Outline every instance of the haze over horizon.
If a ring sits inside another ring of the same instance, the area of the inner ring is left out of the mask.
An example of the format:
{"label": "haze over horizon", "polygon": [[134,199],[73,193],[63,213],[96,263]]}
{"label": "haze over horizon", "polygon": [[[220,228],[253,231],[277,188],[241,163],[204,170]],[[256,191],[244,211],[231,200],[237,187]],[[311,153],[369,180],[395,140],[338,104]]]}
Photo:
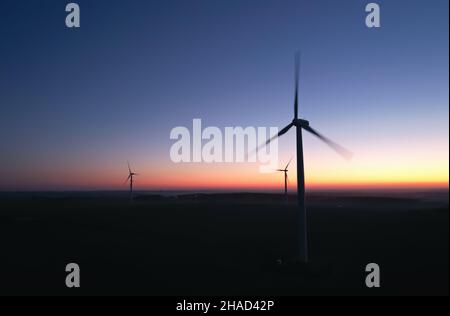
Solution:
{"label": "haze over horizon", "polygon": [[[0,2],[0,32],[3,42],[0,52],[0,191],[45,190],[93,190],[126,189],[127,159],[138,174],[135,190],[175,190],[236,189],[276,190],[282,187],[282,174],[260,174],[258,163],[174,164],[170,159],[170,131],[177,126],[192,128],[192,119],[201,118],[205,127],[248,126],[284,127],[292,118],[294,89],[293,74],[293,55],[298,48],[302,51],[302,68],[300,78],[300,115],[311,122],[311,126],[352,150],[356,156],[350,161],[343,160],[318,140],[305,133],[304,139],[306,184],[308,189],[371,188],[448,188],[449,169],[448,22],[448,0],[435,0],[432,5],[423,0],[376,1],[381,7],[381,29],[368,29],[365,25],[365,6],[369,1],[351,0],[340,2],[330,0],[308,1],[295,0],[157,1],[80,0],[81,28],[75,30],[64,27],[66,1],[7,1]],[[291,131],[279,141],[281,168],[295,153],[295,133]],[[290,168],[290,189],[295,188],[295,158]]]}

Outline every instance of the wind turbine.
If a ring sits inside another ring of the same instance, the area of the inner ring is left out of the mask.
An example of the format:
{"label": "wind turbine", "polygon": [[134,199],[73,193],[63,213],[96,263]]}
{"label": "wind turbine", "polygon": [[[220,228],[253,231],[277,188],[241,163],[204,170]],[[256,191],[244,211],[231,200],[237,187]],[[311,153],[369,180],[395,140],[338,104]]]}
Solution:
{"label": "wind turbine", "polygon": [[284,169],[277,169],[276,171],[280,172],[284,172],[284,181],[285,195],[287,201],[287,197],[288,191],[287,193],[288,179],[288,169],[287,169],[290,164],[292,160],[292,157]]}
{"label": "wind turbine", "polygon": [[130,200],[134,199],[133,198],[133,188],[134,176],[139,175],[136,173],[132,172],[129,162],[127,161],[128,168],[129,174],[129,175],[125,182],[128,182],[129,180],[130,186]]}
{"label": "wind turbine", "polygon": [[297,260],[307,263],[308,257],[307,222],[307,215],[305,205],[305,190],[304,167],[303,148],[302,129],[314,135],[331,147],[335,151],[346,159],[350,159],[353,155],[350,151],[341,146],[322,135],[312,128],[307,120],[299,118],[298,94],[299,88],[300,56],[299,51],[295,55],[295,86],[294,109],[294,118],[287,126],[280,130],[278,134],[271,138],[264,144],[258,147],[258,150],[263,147],[267,146],[270,142],[287,133],[292,127],[296,128],[297,169],[297,186],[298,208],[297,216],[298,226],[298,249]]}

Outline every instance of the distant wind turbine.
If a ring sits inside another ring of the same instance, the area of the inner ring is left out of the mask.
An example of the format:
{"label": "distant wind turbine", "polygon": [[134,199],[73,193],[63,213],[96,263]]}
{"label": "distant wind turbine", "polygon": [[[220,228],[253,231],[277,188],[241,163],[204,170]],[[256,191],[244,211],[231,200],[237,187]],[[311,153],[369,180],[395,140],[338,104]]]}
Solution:
{"label": "distant wind turbine", "polygon": [[294,110],[294,117],[291,123],[278,132],[278,134],[271,138],[265,143],[258,147],[258,150],[268,145],[272,141],[288,132],[292,127],[296,128],[297,167],[297,186],[298,208],[298,260],[302,262],[308,262],[308,255],[307,222],[307,215],[305,205],[305,190],[304,167],[303,149],[302,130],[305,130],[317,137],[331,147],[335,151],[346,159],[350,159],[353,155],[350,151],[341,146],[322,135],[312,128],[307,120],[301,119],[299,117],[298,94],[299,86],[300,54],[298,51],[295,56],[295,87]]}
{"label": "distant wind turbine", "polygon": [[126,179],[125,183],[129,181],[130,187],[130,200],[133,200],[133,190],[134,176],[139,175],[136,173],[132,172],[129,162],[127,161],[128,168],[129,174],[128,178]]}
{"label": "distant wind turbine", "polygon": [[288,167],[290,164],[292,160],[292,157],[284,169],[277,169],[276,171],[280,172],[284,172],[284,188],[286,200],[287,200],[288,188]]}

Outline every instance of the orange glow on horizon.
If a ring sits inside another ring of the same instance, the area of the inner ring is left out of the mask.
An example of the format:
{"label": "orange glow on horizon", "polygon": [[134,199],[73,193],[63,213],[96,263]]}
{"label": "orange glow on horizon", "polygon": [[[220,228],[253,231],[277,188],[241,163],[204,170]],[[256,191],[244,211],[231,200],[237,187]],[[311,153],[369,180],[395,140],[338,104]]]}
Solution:
{"label": "orange glow on horizon", "polygon": [[[369,157],[361,154],[359,158],[349,162],[339,160],[331,156],[310,156],[305,159],[305,171],[306,185],[308,190],[341,189],[391,189],[404,188],[408,189],[421,188],[439,188],[444,189],[449,187],[449,177],[448,158],[444,157],[429,162],[417,155],[412,155],[408,161],[383,155]],[[225,164],[208,164],[204,163],[190,164],[175,164],[167,161],[153,162],[143,160],[133,162],[133,170],[139,174],[135,179],[135,190],[233,190],[237,191],[248,190],[284,190],[284,179],[283,174],[278,172],[265,174],[259,172],[259,165],[255,163]],[[81,162],[72,168],[44,168],[23,173],[19,178],[15,174],[1,176],[9,184],[8,188],[0,186],[0,190],[10,190],[9,186],[18,190],[127,190],[129,186],[125,182],[127,175],[126,163],[121,167],[114,163],[106,164],[100,169],[92,167],[88,168]],[[297,184],[295,158],[289,169],[289,191],[294,192]],[[288,156],[279,158],[279,162],[290,160]],[[154,165],[163,166],[157,170]]]}

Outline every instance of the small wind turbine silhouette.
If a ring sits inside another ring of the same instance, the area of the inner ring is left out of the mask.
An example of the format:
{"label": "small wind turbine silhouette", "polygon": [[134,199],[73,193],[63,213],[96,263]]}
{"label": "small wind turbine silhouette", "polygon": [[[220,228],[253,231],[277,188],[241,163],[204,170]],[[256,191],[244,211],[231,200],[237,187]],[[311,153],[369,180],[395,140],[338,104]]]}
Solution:
{"label": "small wind turbine silhouette", "polygon": [[133,188],[134,176],[139,175],[136,173],[132,172],[129,162],[127,161],[128,168],[129,174],[128,178],[126,179],[125,183],[129,181],[130,185],[130,200],[134,199],[133,198]]}
{"label": "small wind turbine silhouette", "polygon": [[294,117],[291,123],[282,129],[278,134],[271,138],[265,143],[259,146],[258,150],[264,147],[277,138],[287,133],[292,127],[296,128],[297,169],[297,186],[298,208],[298,257],[297,259],[302,262],[308,262],[308,254],[307,223],[307,215],[305,207],[305,190],[304,167],[303,149],[302,130],[305,130],[317,137],[331,147],[335,151],[346,159],[350,159],[353,155],[350,151],[341,146],[322,135],[312,128],[307,120],[301,119],[299,117],[298,95],[300,63],[300,53],[296,51],[295,58],[295,87],[294,110]]}
{"label": "small wind turbine silhouette", "polygon": [[284,183],[285,195],[287,201],[287,197],[288,191],[287,193],[288,181],[288,167],[290,164],[292,160],[292,157],[284,169],[277,169],[276,171],[280,172],[284,172]]}

